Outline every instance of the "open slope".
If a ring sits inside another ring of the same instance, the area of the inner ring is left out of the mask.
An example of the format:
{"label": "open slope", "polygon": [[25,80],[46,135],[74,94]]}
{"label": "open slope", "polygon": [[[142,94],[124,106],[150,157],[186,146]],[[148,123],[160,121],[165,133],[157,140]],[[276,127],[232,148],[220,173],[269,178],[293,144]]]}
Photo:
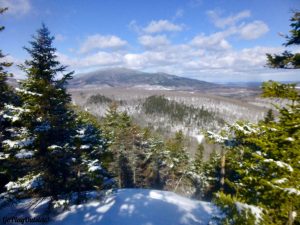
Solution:
{"label": "open slope", "polygon": [[[71,206],[69,210],[63,212],[51,219],[49,225],[91,225],[95,224],[108,225],[114,224],[131,225],[135,224],[140,225],[196,225],[202,225],[213,224],[213,217],[221,215],[220,211],[211,203],[192,200],[178,195],[174,193],[164,191],[141,189],[119,189],[114,193],[109,195],[102,200],[93,200],[84,204]],[[39,216],[39,211],[47,205],[44,200],[37,205],[33,205],[29,209],[24,211],[24,205],[28,206],[31,201],[27,200],[27,204],[24,203],[3,209],[0,211],[1,223],[3,217],[13,215],[18,217],[31,216],[29,217]]]}

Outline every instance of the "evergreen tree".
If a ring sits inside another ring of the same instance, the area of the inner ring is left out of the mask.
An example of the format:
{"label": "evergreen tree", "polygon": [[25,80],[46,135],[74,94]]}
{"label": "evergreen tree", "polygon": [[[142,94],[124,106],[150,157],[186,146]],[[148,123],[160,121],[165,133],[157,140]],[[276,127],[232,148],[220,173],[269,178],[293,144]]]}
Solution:
{"label": "evergreen tree", "polygon": [[[233,196],[222,194],[218,194],[217,202],[226,212],[229,216],[224,220],[224,224],[251,224],[255,223],[264,224],[291,225],[296,224],[300,224],[300,169],[299,165],[300,153],[300,103],[300,95],[296,90],[294,84],[281,84],[277,82],[270,81],[263,84],[263,97],[280,98],[288,99],[291,103],[279,109],[279,116],[278,121],[269,122],[269,117],[267,123],[262,122],[256,125],[244,123],[238,123],[231,126],[231,132],[226,131],[226,137],[221,137],[215,136],[216,139],[222,140],[229,153],[229,158],[231,169],[235,172],[235,176],[228,177],[228,182],[234,190]],[[292,19],[294,21],[292,35],[289,39],[286,45],[299,44],[299,13],[295,13]],[[283,68],[299,68],[292,62],[284,62]],[[277,65],[268,65],[272,67],[277,67]],[[252,216],[244,216],[247,214],[252,214]],[[270,57],[268,59],[270,63]]]}
{"label": "evergreen tree", "polygon": [[72,164],[70,165],[72,172],[70,179],[71,187],[74,189],[72,190],[77,192],[79,197],[77,200],[79,202],[83,200],[83,191],[94,190],[92,189],[100,190],[104,188],[110,188],[114,183],[110,175],[106,169],[110,161],[110,158],[107,147],[107,140],[103,136],[100,126],[99,122],[91,115],[89,113],[76,110],[76,134],[72,137],[71,144],[73,145]]}
{"label": "evergreen tree", "polygon": [[[11,93],[11,89],[7,82],[8,77],[12,75],[6,71],[6,68],[10,67],[12,64],[13,63],[6,62],[2,59],[6,56],[2,53],[1,49],[0,52],[0,94],[0,110],[3,110],[6,102],[7,102],[10,97]],[[4,13],[7,9],[8,8],[0,8],[0,15]],[[4,26],[0,26],[0,32],[4,30]],[[3,117],[1,113],[1,122],[3,119]],[[5,129],[0,129],[1,133]],[[2,142],[1,140],[3,139],[0,139],[0,146]]]}
{"label": "evergreen tree", "polygon": [[265,123],[269,123],[274,121],[275,119],[273,112],[273,110],[271,109],[269,109],[266,116],[264,120]]}
{"label": "evergreen tree", "polygon": [[188,176],[195,189],[193,196],[196,199],[202,199],[204,195],[204,188],[206,184],[206,182],[204,179],[204,162],[203,158],[204,148],[203,144],[199,144],[196,151],[194,160],[193,160],[190,171],[188,172]]}
{"label": "evergreen tree", "polygon": [[[276,55],[267,54],[267,65],[272,68],[300,68],[300,53],[292,54],[292,53],[288,51],[284,51],[281,55]],[[291,22],[290,27],[291,25],[290,35],[286,35],[285,37],[287,41],[283,45],[286,47],[293,45],[299,45],[300,43],[300,12],[296,11],[295,10],[294,14],[290,20]]]}
{"label": "evergreen tree", "polygon": [[[71,102],[71,98],[66,89],[67,81],[72,78],[73,72],[64,74],[67,66],[63,66],[57,61],[55,53],[56,49],[52,45],[53,39],[47,27],[43,24],[41,28],[37,32],[37,34],[30,43],[31,47],[25,49],[32,58],[26,61],[22,68],[27,75],[28,79],[21,83],[21,88],[17,90],[23,102],[22,111],[20,115],[23,124],[25,128],[21,134],[19,134],[19,139],[27,140],[26,145],[22,146],[20,154],[32,156],[28,163],[31,167],[24,178],[19,178],[19,183],[25,182],[34,184],[34,193],[43,196],[54,196],[55,199],[59,194],[66,193],[70,191],[68,180],[71,173],[69,167],[72,161],[72,152],[70,144],[72,134],[74,133],[74,114],[67,106]],[[62,76],[61,80],[57,76]]]}
{"label": "evergreen tree", "polygon": [[[17,100],[15,94],[12,89],[7,83],[7,79],[13,75],[6,70],[13,64],[4,60],[5,56],[0,49],[0,193],[4,191],[4,185],[14,177],[14,173],[13,169],[12,164],[13,163],[10,158],[10,153],[7,148],[5,144],[6,140],[11,138],[13,134],[13,128],[15,125],[15,117],[13,117],[12,110],[17,102],[15,101]],[[0,15],[4,13],[8,8],[0,8]],[[4,26],[0,26],[0,32],[4,30]]]}
{"label": "evergreen tree", "polygon": [[147,143],[149,147],[149,151],[147,152],[146,163],[145,173],[146,183],[149,188],[152,188],[162,190],[166,184],[166,180],[168,176],[168,169],[167,162],[169,154],[164,147],[164,144],[162,140],[161,140],[157,137],[154,136],[147,139]]}
{"label": "evergreen tree", "polygon": [[185,184],[186,182],[190,182],[188,178],[187,174],[189,170],[189,161],[188,156],[185,149],[185,145],[184,143],[185,141],[184,136],[182,131],[181,130],[175,133],[175,137],[170,139],[166,141],[165,146],[166,149],[169,154],[168,155],[168,162],[170,169],[168,172],[167,189],[172,190],[176,192],[179,187],[182,186],[186,186]]}
{"label": "evergreen tree", "polygon": [[[110,105],[108,109],[104,119],[104,131],[109,142],[109,148],[112,154],[113,158],[113,162],[111,165],[111,171],[114,171],[117,178],[118,183],[119,187],[124,188],[129,188],[134,186],[134,175],[132,165],[135,159],[133,150],[135,137],[134,138],[133,125],[130,118],[126,112],[118,112],[117,110],[118,106],[115,102]],[[132,159],[130,162],[130,158]]]}

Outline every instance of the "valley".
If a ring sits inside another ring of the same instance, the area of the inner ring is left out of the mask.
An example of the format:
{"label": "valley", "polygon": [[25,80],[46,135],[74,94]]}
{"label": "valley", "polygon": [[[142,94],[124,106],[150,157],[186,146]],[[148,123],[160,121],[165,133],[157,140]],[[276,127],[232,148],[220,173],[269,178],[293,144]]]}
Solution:
{"label": "valley", "polygon": [[[262,100],[254,95],[253,89],[239,88],[241,87],[213,89],[209,91],[198,91],[166,90],[162,88],[152,87],[149,85],[147,89],[140,87],[118,87],[78,88],[69,90],[72,95],[73,103],[96,116],[100,119],[104,117],[111,103],[116,102],[118,106],[118,110],[127,112],[130,117],[141,127],[147,127],[157,132],[167,138],[171,137],[177,131],[182,130],[188,141],[188,152],[193,154],[196,150],[197,144],[202,143],[205,148],[204,157],[207,159],[212,151],[216,147],[206,142],[204,135],[206,131],[212,131],[217,132],[227,124],[233,123],[239,120],[250,121],[248,122],[255,123],[264,118],[267,110],[271,107],[271,103],[267,104],[261,104]],[[244,97],[238,94],[243,89]],[[222,96],[225,92],[227,96]]]}

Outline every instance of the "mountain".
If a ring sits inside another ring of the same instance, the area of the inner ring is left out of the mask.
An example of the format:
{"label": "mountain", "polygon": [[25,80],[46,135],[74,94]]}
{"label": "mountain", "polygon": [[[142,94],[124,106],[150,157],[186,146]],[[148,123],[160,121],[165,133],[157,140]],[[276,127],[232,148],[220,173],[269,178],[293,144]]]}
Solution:
{"label": "mountain", "polygon": [[137,87],[158,88],[186,90],[200,90],[214,88],[219,87],[219,85],[199,80],[181,77],[164,73],[148,73],[135,70],[128,69],[122,68],[115,68],[113,69],[99,70],[92,72],[81,74],[75,75],[73,80],[70,82],[69,87],[72,88],[102,87],[104,86],[113,87]]}

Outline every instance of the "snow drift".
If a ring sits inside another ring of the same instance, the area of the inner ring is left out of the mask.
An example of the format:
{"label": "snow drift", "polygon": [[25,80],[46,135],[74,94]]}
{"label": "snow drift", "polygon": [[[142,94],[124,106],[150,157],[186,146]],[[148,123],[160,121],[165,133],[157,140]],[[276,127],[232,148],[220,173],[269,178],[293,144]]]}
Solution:
{"label": "snow drift", "polygon": [[[116,224],[129,225],[137,224],[135,225],[173,225],[177,224],[188,225],[214,224],[214,218],[222,215],[216,206],[208,202],[196,201],[183,197],[171,192],[154,190],[140,189],[120,189],[100,200],[91,200],[86,203],[79,205],[71,205],[69,209],[51,218],[50,219],[49,225],[59,224],[60,225],[91,225],[95,224],[108,225]],[[1,224],[5,222],[2,218],[9,218],[13,216],[17,218],[24,218],[26,217],[33,218],[44,217],[40,214],[47,206],[47,200],[42,200],[36,204],[31,204],[32,200],[28,199],[22,201],[17,204],[0,210]],[[6,224],[19,224],[14,222],[10,223],[6,220]],[[33,223],[36,224],[46,224],[44,223]]]}

